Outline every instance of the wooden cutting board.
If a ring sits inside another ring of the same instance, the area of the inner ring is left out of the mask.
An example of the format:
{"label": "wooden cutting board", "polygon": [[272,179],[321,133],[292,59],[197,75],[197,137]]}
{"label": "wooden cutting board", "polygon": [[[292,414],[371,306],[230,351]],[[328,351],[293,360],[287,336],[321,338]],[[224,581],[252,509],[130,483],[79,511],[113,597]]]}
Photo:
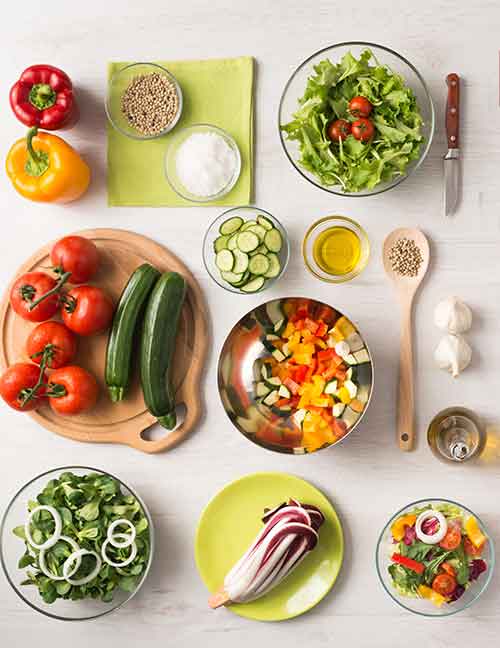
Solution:
{"label": "wooden cutting board", "polygon": [[[185,418],[177,428],[152,441],[145,432],[157,420],[146,410],[137,374],[137,365],[134,379],[125,400],[119,403],[111,403],[104,380],[105,358],[108,332],[95,336],[78,338],[78,352],[74,362],[91,371],[96,377],[101,387],[97,406],[87,413],[71,417],[63,417],[54,413],[48,405],[28,414],[45,428],[63,436],[80,441],[126,444],[144,452],[154,453],[169,449],[178,443],[190,433],[200,417],[202,408],[200,380],[208,342],[207,314],[199,285],[184,264],[164,247],[146,237],[129,231],[114,229],[94,229],[75,233],[95,241],[101,256],[101,264],[97,274],[90,283],[97,285],[107,291],[116,303],[132,272],[146,261],[162,272],[175,271],[184,277],[188,285],[187,296],[181,315],[173,367],[173,378],[177,393],[176,402],[186,406]],[[35,325],[16,315],[9,304],[10,285],[0,304],[0,363],[3,370],[13,363],[28,360],[24,347],[29,332]],[[40,249],[18,269],[16,277],[23,273],[38,270],[46,271],[50,266],[50,252],[55,240]],[[137,351],[133,360],[137,364],[139,356]]]}

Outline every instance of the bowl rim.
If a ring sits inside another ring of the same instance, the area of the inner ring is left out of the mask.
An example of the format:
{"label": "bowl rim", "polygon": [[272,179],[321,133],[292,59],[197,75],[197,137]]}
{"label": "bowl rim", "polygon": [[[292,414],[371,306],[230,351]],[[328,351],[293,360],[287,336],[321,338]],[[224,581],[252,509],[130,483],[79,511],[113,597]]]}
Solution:
{"label": "bowl rim", "polygon": [[[234,294],[246,296],[258,295],[272,286],[282,277],[286,270],[290,259],[290,244],[288,232],[280,220],[268,211],[253,205],[242,205],[227,209],[216,217],[210,224],[205,232],[202,243],[202,257],[205,269],[210,278],[220,287]],[[215,278],[209,268],[206,257],[205,250],[209,234],[213,226],[221,219],[229,215],[232,211],[247,210],[261,213],[269,217],[271,221],[278,224],[280,232],[284,234],[284,246],[286,246],[286,255],[280,272],[277,276],[267,280],[263,287],[255,293],[248,293],[241,290],[230,285],[224,285]]]}
{"label": "bowl rim", "polygon": [[[389,520],[384,526],[380,534],[376,545],[375,554],[375,561],[376,569],[379,581],[391,599],[407,611],[420,616],[431,618],[451,616],[468,608],[478,600],[488,587],[492,579],[496,562],[495,553],[495,545],[492,537],[482,519],[470,509],[466,506],[452,499],[431,497],[432,498],[424,498],[411,502],[394,513]],[[393,521],[399,517],[411,507],[415,507],[421,504],[435,502],[450,504],[458,507],[472,516],[477,520],[487,536],[490,547],[490,559],[488,567],[488,571],[484,582],[477,594],[465,605],[454,608],[450,605],[450,611],[441,614],[436,614],[417,611],[399,600],[394,594],[386,585],[381,573],[381,566],[379,563],[379,550],[383,540],[385,533]]]}
{"label": "bowl rim", "polygon": [[[278,107],[278,131],[281,144],[286,156],[294,169],[306,180],[314,186],[330,194],[346,197],[359,198],[365,198],[383,193],[397,186],[412,175],[422,165],[430,150],[435,132],[435,125],[436,117],[433,99],[428,87],[423,77],[414,65],[402,55],[389,47],[368,41],[344,41],[324,47],[318,50],[302,61],[293,71],[286,83],[281,95]],[[380,183],[381,187],[365,193],[361,192],[344,192],[331,189],[310,178],[294,161],[287,149],[280,121],[285,96],[297,73],[316,57],[331,50],[346,46],[362,46],[380,49],[393,55],[407,65],[415,74],[422,85],[429,103],[431,116],[430,121],[430,133],[422,153],[414,165],[409,168],[405,174],[400,176],[389,184]]]}
{"label": "bowl rim", "polygon": [[[114,72],[107,82],[107,90],[104,103],[107,118],[112,127],[124,136],[137,141],[145,141],[157,139],[165,135],[175,128],[181,117],[183,110],[183,95],[181,87],[175,76],[169,70],[158,63],[143,61],[138,61],[133,63],[129,63]],[[177,93],[179,103],[177,112],[173,120],[160,133],[153,135],[143,135],[139,134],[135,135],[126,131],[119,126],[112,117],[112,112],[110,107],[111,89],[115,80],[124,72],[136,66],[147,66],[161,70],[162,74],[165,74],[174,85]]]}
{"label": "bowl rim", "polygon": [[[248,440],[267,451],[292,456],[298,456],[313,455],[323,450],[328,450],[345,441],[362,421],[366,414],[372,399],[375,387],[375,364],[371,350],[364,336],[360,332],[358,325],[342,311],[321,300],[310,297],[287,296],[271,299],[256,305],[250,310],[243,314],[231,328],[225,338],[218,356],[217,367],[217,390],[222,407],[226,415],[238,432]],[[306,299],[328,307],[335,311],[341,316],[347,317],[351,323],[355,326],[356,330],[362,339],[368,352],[370,358],[371,372],[372,376],[369,395],[364,409],[354,424],[344,436],[329,445],[323,446],[311,452],[293,452],[293,450],[279,446],[264,445],[259,442],[252,436],[240,430],[229,415],[224,404],[221,393],[221,385],[220,381],[222,352],[228,339],[237,325],[251,314],[255,310],[264,306],[274,301],[291,300],[304,300]]]}
{"label": "bowl rim", "polygon": [[[356,221],[352,218],[337,214],[333,214],[319,218],[310,225],[305,234],[302,241],[302,254],[305,265],[309,272],[318,279],[326,283],[335,284],[339,284],[348,282],[354,279],[364,271],[369,262],[371,254],[371,247],[369,238],[365,229]],[[357,266],[354,271],[346,275],[339,275],[338,278],[327,278],[320,275],[313,267],[306,252],[306,245],[314,231],[319,225],[329,221],[337,221],[350,223],[361,233],[361,237],[367,248],[367,253],[365,261]]]}
{"label": "bowl rim", "polygon": [[[80,622],[95,620],[118,610],[132,599],[142,587],[149,573],[152,564],[155,547],[155,532],[151,513],[142,498],[125,482],[108,471],[101,469],[84,465],[66,465],[47,470],[33,477],[19,488],[11,498],[2,516],[0,523],[0,562],[5,576],[14,591],[29,607],[45,616],[61,621]],[[109,476],[117,481],[129,491],[139,502],[148,521],[150,534],[150,551],[147,566],[136,588],[120,603],[102,612],[85,617],[69,617],[63,616],[43,610],[26,598],[11,579],[5,560],[2,539],[6,530],[7,517],[15,502],[26,489],[39,479],[60,472],[70,471],[75,469],[98,473]]]}
{"label": "bowl rim", "polygon": [[232,178],[224,188],[217,193],[207,197],[199,197],[195,198],[185,195],[176,187],[168,173],[167,166],[167,160],[171,152],[174,142],[169,142],[165,150],[163,163],[165,176],[168,183],[171,188],[178,196],[191,203],[200,204],[208,203],[226,196],[234,187],[240,178],[242,166],[242,161],[240,149],[234,137],[227,131],[217,125],[206,122],[199,122],[182,127],[175,133],[174,137],[180,138],[184,133],[201,128],[209,128],[216,132],[229,142],[236,156],[236,168]]}

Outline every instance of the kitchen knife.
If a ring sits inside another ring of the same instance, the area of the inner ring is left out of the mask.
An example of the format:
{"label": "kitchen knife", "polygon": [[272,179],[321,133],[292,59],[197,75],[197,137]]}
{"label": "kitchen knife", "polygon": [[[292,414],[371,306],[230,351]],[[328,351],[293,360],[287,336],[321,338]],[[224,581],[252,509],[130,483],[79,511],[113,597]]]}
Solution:
{"label": "kitchen knife", "polygon": [[445,215],[452,216],[456,210],[459,200],[460,162],[459,135],[459,113],[460,79],[456,73],[451,73],[446,78],[448,89],[446,108],[445,122],[448,151],[444,158],[444,170],[445,182],[444,189]]}

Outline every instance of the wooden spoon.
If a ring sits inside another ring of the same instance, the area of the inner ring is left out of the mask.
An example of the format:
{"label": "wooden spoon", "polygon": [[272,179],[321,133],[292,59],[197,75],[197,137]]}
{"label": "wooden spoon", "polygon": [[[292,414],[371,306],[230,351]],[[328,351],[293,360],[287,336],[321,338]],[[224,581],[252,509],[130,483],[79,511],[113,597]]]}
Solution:
{"label": "wooden spoon", "polygon": [[[408,451],[412,450],[414,446],[415,431],[414,426],[414,405],[412,319],[414,297],[428,269],[430,258],[430,250],[428,241],[423,233],[415,228],[399,228],[390,233],[384,241],[383,250],[383,261],[386,274],[393,282],[399,298],[401,309],[401,328],[398,407],[397,422],[397,428],[398,440],[401,450]],[[401,238],[413,240],[420,250],[423,259],[416,276],[404,276],[393,270],[389,257],[392,246]]]}

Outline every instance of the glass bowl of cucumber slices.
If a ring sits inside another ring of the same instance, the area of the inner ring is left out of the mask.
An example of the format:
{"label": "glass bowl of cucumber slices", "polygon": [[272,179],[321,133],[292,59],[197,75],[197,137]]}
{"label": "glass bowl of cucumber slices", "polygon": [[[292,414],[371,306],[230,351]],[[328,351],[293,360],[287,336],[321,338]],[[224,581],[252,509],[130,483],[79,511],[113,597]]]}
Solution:
{"label": "glass bowl of cucumber slices", "polygon": [[280,222],[268,212],[259,208],[246,206],[231,209],[220,215],[210,226],[205,235],[203,245],[203,259],[207,272],[218,285],[231,292],[244,295],[263,291],[279,279],[286,269],[289,257],[289,242],[287,234]]}

